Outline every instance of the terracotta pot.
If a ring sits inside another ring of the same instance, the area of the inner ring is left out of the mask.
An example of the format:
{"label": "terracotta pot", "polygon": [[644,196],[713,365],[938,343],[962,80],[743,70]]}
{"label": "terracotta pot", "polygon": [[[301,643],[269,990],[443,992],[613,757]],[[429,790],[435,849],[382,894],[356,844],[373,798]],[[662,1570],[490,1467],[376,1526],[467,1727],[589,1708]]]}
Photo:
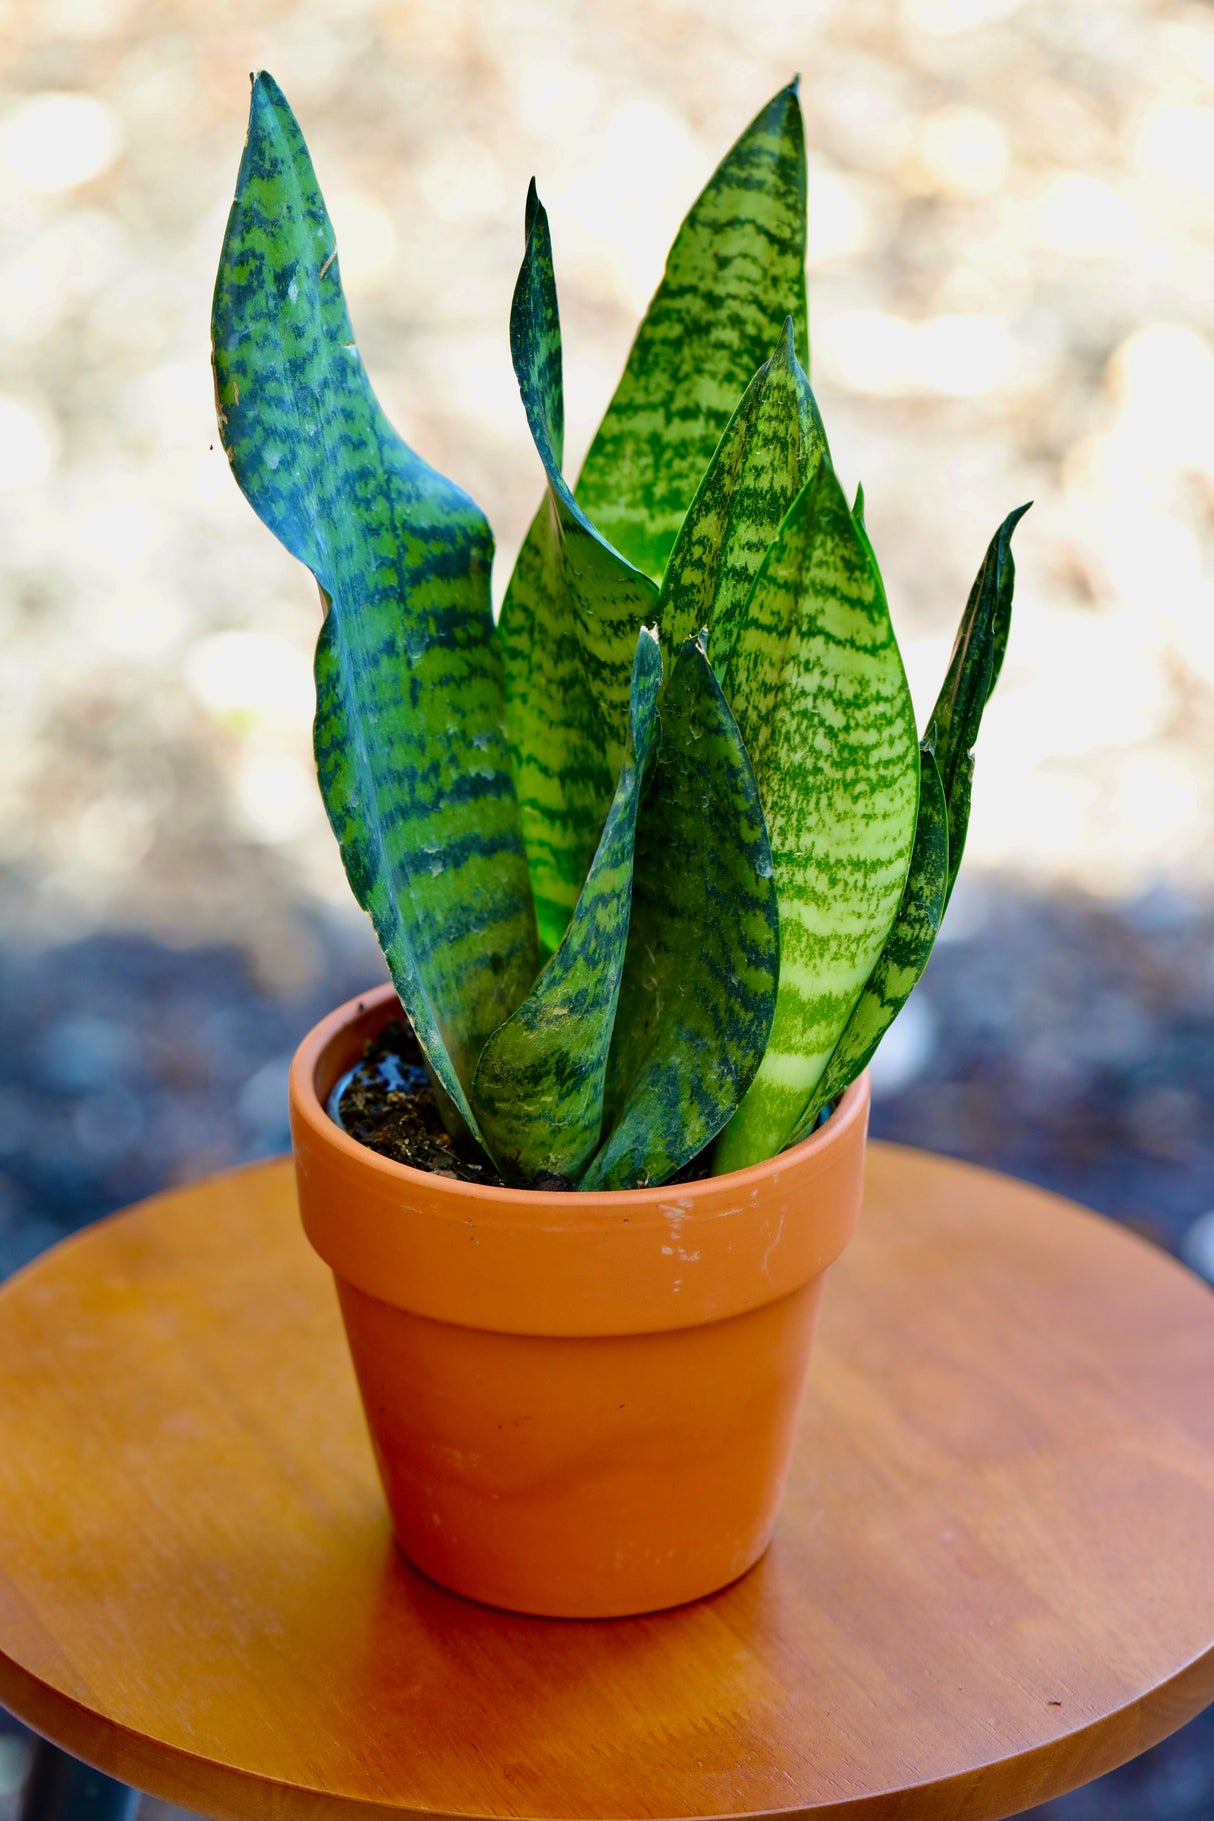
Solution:
{"label": "terracotta pot", "polygon": [[854,1085],[825,1127],[794,1149],[755,1168],[678,1187],[598,1193],[519,1191],[458,1183],[394,1163],[355,1142],[326,1116],[327,1094],[399,1004],[388,987],[347,1003],[317,1026],[298,1048],[290,1076],[290,1105],[300,1205],[307,1236],[332,1271],[396,1537],[408,1558],[443,1586],[493,1605],[546,1616],[607,1617],[665,1608],[714,1591],[748,1570],[769,1543],[784,1482],[826,1269],[845,1245],[858,1215],[869,1096],[866,1076]]}

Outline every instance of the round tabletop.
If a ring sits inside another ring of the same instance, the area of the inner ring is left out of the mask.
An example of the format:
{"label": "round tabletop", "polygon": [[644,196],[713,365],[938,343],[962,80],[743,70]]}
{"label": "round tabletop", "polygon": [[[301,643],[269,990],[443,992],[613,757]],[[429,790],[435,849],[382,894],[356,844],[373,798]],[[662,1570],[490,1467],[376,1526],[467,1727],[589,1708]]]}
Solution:
{"label": "round tabletop", "polygon": [[46,1736],[116,1777],[211,1816],[286,1821],[359,1816],[558,1817],[562,1821],[821,1814],[905,1821],[1004,1816],[1099,1774],[1180,1726],[1214,1694],[1214,1302],[1204,1285],[1141,1240],[1049,1195],[969,1167],[873,1144],[861,1231],[831,1275],[793,1469],[774,1545],[758,1567],[725,1592],[677,1611],[633,1620],[570,1622],[508,1616],[446,1594],[413,1571],[393,1547],[327,1274],[301,1237],[289,1163],[279,1161],[161,1196],[62,1244],[0,1291],[0,1700]]}

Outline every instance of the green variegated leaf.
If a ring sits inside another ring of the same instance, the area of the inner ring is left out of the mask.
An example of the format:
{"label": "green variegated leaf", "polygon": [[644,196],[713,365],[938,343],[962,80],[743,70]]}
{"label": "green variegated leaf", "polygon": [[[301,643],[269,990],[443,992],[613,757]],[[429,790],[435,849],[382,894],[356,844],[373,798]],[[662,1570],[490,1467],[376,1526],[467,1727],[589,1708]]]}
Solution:
{"label": "green variegated leaf", "polygon": [[[793,1138],[794,1143],[813,1129],[821,1110],[848,1086],[868,1063],[926,966],[957,874],[960,856],[950,854],[950,840],[964,846],[973,774],[973,753],[983,710],[992,693],[1002,665],[1009,630],[1014,578],[1009,537],[1028,506],[1011,513],[992,541],[967,604],[948,675],[925,736],[942,753],[951,790],[949,795],[931,743],[921,750],[921,789],[914,850],[900,908],[886,945],[819,1082],[807,1112]],[[853,512],[862,520],[864,498],[860,490]]]}
{"label": "green variegated leaf", "polygon": [[835,1099],[865,1068],[920,977],[930,955],[943,916],[948,876],[948,820],[943,787],[934,757],[926,747],[920,751],[920,788],[918,817],[910,867],[896,919],[872,973],[838,1041],[791,1142],[795,1142],[811,1132],[823,1107]]}
{"label": "green variegated leaf", "polygon": [[752,583],[790,505],[810,477],[826,449],[825,436],[809,384],[795,354],[793,319],[788,318],[774,352],[754,376],[723,436],[679,532],[663,581],[660,606],[662,646],[668,658],[705,626],[710,626],[713,661],[718,670],[727,665],[736,645]]}
{"label": "green variegated leaf", "polygon": [[511,753],[542,942],[547,949],[557,945],[574,907],[609,804],[628,736],[630,674],[638,627],[656,617],[656,588],[605,541],[576,502],[562,474],[563,408],[560,332],[548,221],[532,184],[527,203],[525,254],[513,300],[511,319],[512,356],[529,423],[547,478],[548,492],[527,536],[504,603],[499,628],[505,671]]}
{"label": "green variegated leaf", "polygon": [[949,876],[945,905],[954,887],[965,844],[969,816],[974,764],[973,754],[984,710],[997,681],[1006,651],[1012,604],[1015,568],[1010,546],[1013,530],[1029,508],[1027,504],[1010,513],[992,539],[972,588],[959,629],[946,678],[930,719],[925,739],[936,757],[948,806],[949,838]]}
{"label": "green variegated leaf", "polygon": [[300,130],[277,84],[264,73],[254,79],[248,136],[221,258],[213,314],[214,364],[221,435],[237,480],[259,516],[315,575],[328,608],[317,651],[316,752],[322,792],[355,896],[371,916],[393,978],[440,1089],[475,1130],[464,1089],[483,1042],[526,994],[536,966],[534,918],[505,737],[503,693],[489,607],[492,534],[473,501],[409,450],[386,421],[362,366],[342,295],[335,239]]}
{"label": "green variegated leaf", "polygon": [[[993,693],[1003,668],[1010,631],[1014,587],[1015,567],[1010,547],[1010,538],[1017,524],[1033,503],[1028,501],[1024,506],[1014,511],[998,532],[994,541],[996,546],[994,587],[995,603],[992,632],[992,666],[987,700]],[[989,548],[984,568],[991,562],[991,552]]]}
{"label": "green variegated leaf", "polygon": [[662,701],[662,745],[640,816],[629,941],[608,1077],[608,1136],[578,1185],[584,1189],[609,1189],[664,1182],[709,1143],[731,1115],[758,1069],[771,1025],[778,980],[779,932],[771,857],[754,775],[735,723],[699,642],[691,638],[680,651]]}
{"label": "green variegated leaf", "polygon": [[804,138],[795,82],[771,99],[727,155],[686,217],[668,257],[665,273],[634,343],[619,386],[588,454],[575,492],[605,536],[637,567],[658,580],[702,476],[743,392],[775,343],[784,318],[792,315],[801,364],[808,368]]}
{"label": "green variegated leaf", "polygon": [[829,461],[824,461],[792,507],[754,585],[734,661],[722,679],[755,769],[768,822],[778,895],[781,941],[780,986],[772,1032],[761,1069],[716,1149],[714,1168],[718,1173],[756,1163],[780,1150],[798,1127],[820,1076],[883,947],[902,897],[916,826],[919,769],[913,711],[875,559],[861,525],[853,519]]}
{"label": "green variegated leaf", "polygon": [[491,1151],[503,1169],[524,1183],[542,1177],[573,1178],[598,1144],[603,1121],[606,1074],[629,928],[637,813],[646,769],[657,731],[656,705],[661,676],[661,656],[655,633],[641,629],[632,673],[630,731],[619,781],[594,858],[564,937],[527,999],[488,1041],[476,1070],[472,1097]]}

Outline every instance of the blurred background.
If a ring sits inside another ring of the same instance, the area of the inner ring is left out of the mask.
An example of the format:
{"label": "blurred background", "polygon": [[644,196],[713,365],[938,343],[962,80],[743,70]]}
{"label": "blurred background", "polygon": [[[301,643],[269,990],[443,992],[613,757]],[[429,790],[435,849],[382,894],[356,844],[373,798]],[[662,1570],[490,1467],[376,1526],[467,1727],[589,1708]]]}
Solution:
{"label": "blurred background", "polygon": [[[389,412],[410,443],[474,494],[496,527],[498,599],[541,486],[510,367],[506,324],[533,172],[552,217],[564,322],[571,473],[605,407],[677,223],[720,155],[769,94],[799,69],[809,142],[812,373],[845,486],[860,482],[921,716],[932,704],[969,585],[990,535],[1011,506],[1036,500],[1015,541],[1019,578],[1008,666],[982,733],[966,870],[924,984],[883,1048],[875,1075],[877,1132],[996,1165],[1079,1197],[1214,1273],[1214,12],[1164,0],[796,0],[290,0],[10,0],[0,11],[0,693],[0,1276],[88,1219],[155,1188],[286,1146],[285,1075],[291,1048],[314,1017],[384,972],[346,888],[311,770],[309,729],[316,590],[243,504],[216,441],[208,359],[209,294],[244,133],[248,71],[269,67],[301,116],[331,208],[360,345]],[[1214,1808],[1214,1727],[1209,1716],[1131,1767],[1040,1812],[1054,1821],[1207,1821]],[[19,1729],[0,1714],[0,1820],[13,1813],[27,1749]]]}

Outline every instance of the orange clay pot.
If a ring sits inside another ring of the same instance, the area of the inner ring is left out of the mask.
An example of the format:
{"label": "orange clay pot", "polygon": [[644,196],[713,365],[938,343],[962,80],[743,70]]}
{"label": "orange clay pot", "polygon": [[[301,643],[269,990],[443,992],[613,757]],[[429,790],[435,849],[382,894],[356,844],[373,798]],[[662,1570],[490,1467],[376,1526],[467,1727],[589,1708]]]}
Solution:
{"label": "orange clay pot", "polygon": [[492,1605],[539,1615],[606,1618],[680,1605],[728,1584],[756,1562],[770,1540],[791,1450],[825,1272],[846,1243],[858,1215],[868,1110],[867,1076],[852,1086],[825,1128],[782,1156],[743,1171],[682,1186],[596,1193],[524,1191],[465,1184],[390,1162],[346,1135],[323,1110],[329,1091],[399,1004],[388,986],[343,1005],[308,1034],[293,1060],[290,1103],[300,1207],[307,1236],[332,1271],[396,1537],[407,1557],[439,1584]]}

